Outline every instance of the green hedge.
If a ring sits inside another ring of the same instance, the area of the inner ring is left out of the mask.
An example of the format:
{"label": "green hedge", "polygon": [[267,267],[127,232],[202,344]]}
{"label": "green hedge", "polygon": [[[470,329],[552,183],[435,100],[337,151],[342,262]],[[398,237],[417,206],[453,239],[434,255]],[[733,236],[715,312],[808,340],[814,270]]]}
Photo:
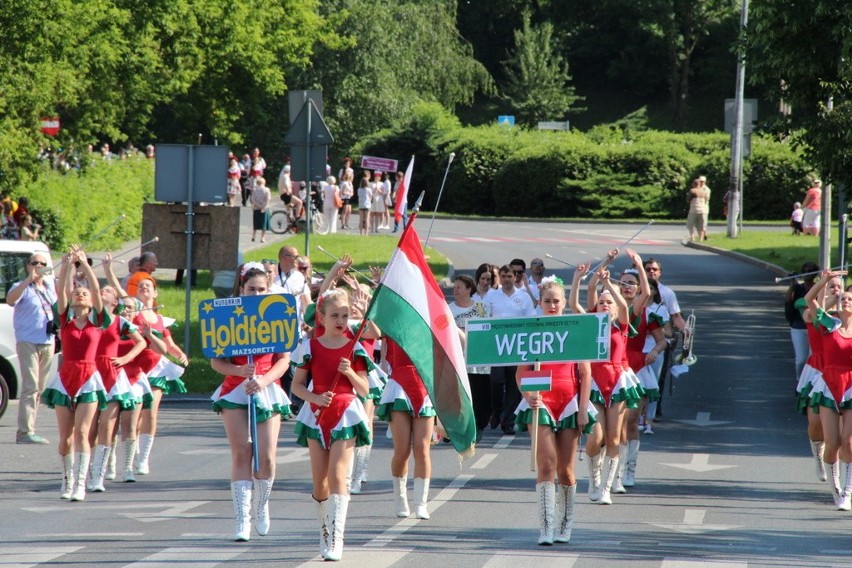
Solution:
{"label": "green hedge", "polygon": [[[64,174],[56,171],[45,171],[35,182],[15,192],[16,197],[25,196],[29,199],[31,213],[36,222],[43,225],[43,240],[54,250],[64,250],[72,243],[84,243],[89,250],[108,250],[116,248],[128,241],[138,239],[141,233],[142,213],[142,204],[153,200],[154,186],[154,161],[139,157],[126,160],[103,161],[97,160],[82,172],[72,170]],[[92,237],[98,235],[122,214],[126,217],[93,242]]]}
{"label": "green hedge", "polygon": [[[684,218],[688,207],[685,198],[691,179],[706,174],[711,193],[711,217],[720,219],[730,176],[729,136],[723,133],[630,132],[627,140],[621,128],[602,125],[587,133],[534,131],[496,126],[463,127],[436,105],[421,104],[408,123],[394,130],[384,130],[361,142],[356,148],[357,153],[395,158],[406,164],[410,155],[417,155],[412,191],[426,190],[425,208],[433,208],[450,152],[456,154],[439,207],[447,213],[544,217],[616,218],[629,217]],[[744,163],[744,215],[749,220],[787,219],[793,202],[801,199],[812,169],[790,142],[754,135],[751,155]]]}

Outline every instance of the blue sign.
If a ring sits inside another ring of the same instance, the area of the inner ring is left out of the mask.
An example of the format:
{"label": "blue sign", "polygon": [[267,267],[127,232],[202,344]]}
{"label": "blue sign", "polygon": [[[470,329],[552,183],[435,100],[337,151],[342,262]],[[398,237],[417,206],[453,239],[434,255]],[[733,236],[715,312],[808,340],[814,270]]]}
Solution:
{"label": "blue sign", "polygon": [[498,124],[502,126],[515,126],[515,115],[502,115],[497,118]]}
{"label": "blue sign", "polygon": [[296,298],[290,294],[271,294],[266,295],[204,300],[199,305],[199,315],[203,355],[209,358],[223,358],[241,355],[288,352],[295,350],[299,340],[299,325]]}

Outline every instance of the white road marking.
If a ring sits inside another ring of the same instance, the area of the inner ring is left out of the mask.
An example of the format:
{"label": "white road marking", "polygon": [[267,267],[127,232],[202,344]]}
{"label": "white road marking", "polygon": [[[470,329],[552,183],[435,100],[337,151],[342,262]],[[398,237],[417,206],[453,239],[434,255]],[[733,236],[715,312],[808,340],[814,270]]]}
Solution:
{"label": "white road marking", "polygon": [[213,568],[238,556],[248,551],[248,547],[233,548],[231,543],[224,544],[218,547],[178,547],[168,548],[125,566],[125,568],[133,567],[146,568],[173,568],[176,564],[183,568]]}
{"label": "white road marking", "polygon": [[[128,503],[87,503],[86,510],[93,510],[118,511],[127,510],[132,512],[117,513],[122,516],[145,523],[152,522],[172,520],[179,518],[195,518],[212,516],[204,513],[191,513],[186,511],[211,503],[209,501],[188,501],[184,502],[162,502],[144,503],[140,502]],[[73,512],[75,508],[65,505],[58,506],[24,507],[23,510],[38,513],[49,513],[61,511]],[[159,511],[143,511],[153,509]]]}
{"label": "white road marking", "polygon": [[[76,533],[49,533],[45,535],[26,535],[31,538],[43,541],[55,538],[103,538],[107,539],[124,538],[136,538],[144,536],[146,533],[138,532],[118,532],[98,533],[94,532],[90,533],[85,533],[80,532]],[[2,562],[0,562],[0,566],[3,566]]]}
{"label": "white road marking", "polygon": [[230,448],[224,446],[219,448],[211,448],[188,450],[178,452],[179,454],[184,455],[220,455],[225,454],[230,452]]}
{"label": "white road marking", "polygon": [[[411,527],[420,522],[420,520],[413,516],[413,511],[412,516],[401,520],[395,525],[391,527],[364,545],[365,548],[383,547],[390,543],[398,536],[404,533]],[[461,474],[453,480],[430,501],[428,507],[430,515],[434,515],[434,512],[447,502],[449,502],[458,490],[474,477],[472,474]]]}
{"label": "white road marking", "polygon": [[211,514],[199,513],[190,513],[186,511],[208,504],[210,501],[188,501],[190,502],[177,503],[159,512],[142,512],[120,513],[122,516],[145,523],[163,521],[174,520],[178,518],[195,518],[208,517],[212,516]]}
{"label": "white road marking", "polygon": [[681,560],[666,558],[664,558],[660,568],[744,568],[748,568],[748,563],[740,562],[728,562],[716,560],[704,560],[700,561],[688,560]]}
{"label": "white road marking", "polygon": [[306,448],[300,448],[284,452],[284,455],[278,455],[275,462],[279,464],[295,463],[309,460],[309,450]]}
{"label": "white road marking", "polygon": [[519,551],[509,551],[492,556],[481,568],[571,568],[579,558],[579,555],[569,554],[562,554],[559,545],[542,549],[542,552]]}
{"label": "white road marking", "polygon": [[504,449],[508,447],[515,438],[515,436],[504,435],[494,444],[493,449]]}
{"label": "white road marking", "polygon": [[[412,549],[394,549],[384,548],[380,550],[371,549],[367,550],[360,548],[348,548],[344,547],[342,563],[352,566],[370,566],[370,568],[386,568],[398,562],[409,553]],[[322,559],[318,556],[308,562],[298,565],[298,568],[307,567],[311,566],[316,567]]]}
{"label": "white road marking", "polygon": [[713,426],[732,423],[729,421],[711,421],[710,419],[711,413],[707,412],[698,412],[694,420],[674,420],[677,422],[703,427]]}
{"label": "white road marking", "polygon": [[487,467],[492,461],[498,457],[498,454],[494,453],[489,453],[481,456],[475,463],[470,466],[470,469],[483,469]]}
{"label": "white road marking", "polygon": [[709,532],[721,531],[733,529],[739,527],[735,525],[728,526],[724,525],[704,525],[704,519],[706,514],[706,510],[700,509],[686,509],[684,512],[684,520],[679,524],[671,524],[649,523],[654,526],[685,534],[701,534]]}
{"label": "white road marking", "polygon": [[687,464],[664,463],[660,464],[690,471],[701,472],[705,472],[733,468],[739,466],[733,465],[709,465],[709,454],[693,454],[691,462]]}
{"label": "white road marking", "polygon": [[2,558],[0,558],[0,565],[4,568],[30,568],[42,563],[48,562],[63,555],[72,553],[84,547],[80,546],[46,546],[34,544],[30,546],[3,546]]}

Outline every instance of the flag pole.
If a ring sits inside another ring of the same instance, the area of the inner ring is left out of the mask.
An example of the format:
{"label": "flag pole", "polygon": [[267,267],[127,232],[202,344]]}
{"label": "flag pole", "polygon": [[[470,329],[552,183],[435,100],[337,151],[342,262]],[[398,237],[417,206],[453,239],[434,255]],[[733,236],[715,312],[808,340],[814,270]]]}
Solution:
{"label": "flag pole", "polygon": [[427,236],[424,242],[424,250],[426,247],[430,239],[438,208],[443,192],[450,167],[455,157],[455,153],[450,153],[442,182],[436,202]]}
{"label": "flag pole", "polygon": [[[533,407],[533,415],[532,422],[530,426],[531,444],[530,467],[530,472],[537,472],[537,459],[538,437],[539,406]],[[534,371],[540,371],[541,367],[541,363],[537,360],[534,365]]]}

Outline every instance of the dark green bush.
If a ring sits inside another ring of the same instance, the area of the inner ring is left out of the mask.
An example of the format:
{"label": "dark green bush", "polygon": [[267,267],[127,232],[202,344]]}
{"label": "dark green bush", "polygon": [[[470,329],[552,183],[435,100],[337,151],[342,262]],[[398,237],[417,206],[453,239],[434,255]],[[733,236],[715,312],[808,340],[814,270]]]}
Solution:
{"label": "dark green bush", "polygon": [[[590,134],[534,131],[499,127],[462,127],[439,106],[419,105],[408,124],[394,130],[385,130],[364,141],[358,148],[361,153],[397,158],[406,164],[411,153],[417,156],[412,192],[426,191],[425,208],[433,208],[450,153],[456,154],[439,208],[443,212],[467,214],[545,217],[569,216],[604,218],[631,216],[683,219],[688,208],[685,197],[691,181],[701,175],[707,176],[711,193],[711,217],[720,218],[730,177],[729,136],[723,133],[677,133],[653,131],[627,131],[610,125],[597,126]],[[744,162],[745,219],[787,219],[792,201],[801,201],[806,177],[812,170],[792,144],[753,135],[753,155]]]}

